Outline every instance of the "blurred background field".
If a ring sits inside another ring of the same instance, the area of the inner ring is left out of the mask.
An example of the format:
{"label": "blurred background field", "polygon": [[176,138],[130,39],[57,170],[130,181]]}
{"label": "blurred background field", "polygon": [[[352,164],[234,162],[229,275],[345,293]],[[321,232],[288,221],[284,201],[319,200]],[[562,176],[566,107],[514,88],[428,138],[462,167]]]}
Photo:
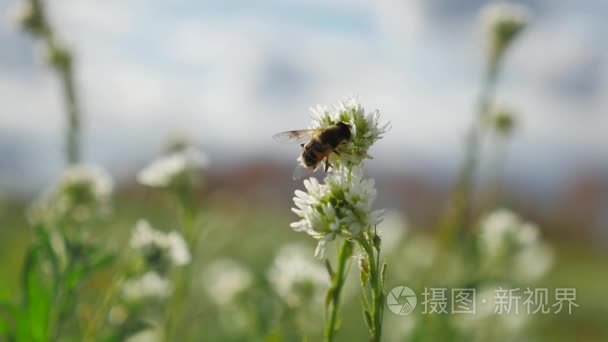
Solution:
{"label": "blurred background field", "polygon": [[[293,192],[303,185],[291,179],[299,146],[277,145],[271,138],[274,133],[308,126],[307,108],[318,103],[329,104],[354,93],[368,109],[379,109],[383,119],[391,122],[392,130],[370,150],[375,158],[366,163],[366,172],[375,180],[379,195],[374,206],[400,213],[405,220],[396,227],[404,234],[385,255],[390,265],[386,289],[407,284],[420,294],[424,287],[443,286],[441,270],[426,269],[426,284],[412,270],[416,262],[438,254],[435,247],[409,254],[412,244],[433,238],[448,207],[465,148],[465,133],[472,120],[484,67],[485,40],[478,13],[486,1],[398,0],[384,1],[184,1],[174,2],[61,0],[44,2],[57,36],[71,50],[82,112],[82,160],[106,168],[116,181],[109,214],[94,229],[100,244],[116,252],[125,251],[137,220],[144,217],[161,230],[178,229],[180,223],[172,197],[136,183],[136,173],[162,152],[168,141],[177,135],[186,136],[210,158],[210,166],[200,174],[204,182],[196,194],[203,234],[193,266],[192,288],[182,312],[178,337],[193,341],[266,340],[302,340],[300,324],[314,326],[305,334],[309,341],[321,340],[322,308],[301,318],[273,319],[278,310],[267,275],[282,247],[296,241],[314,251],[314,240],[290,229]],[[473,213],[478,217],[497,207],[508,207],[536,225],[553,250],[552,268],[531,287],[577,288],[577,305],[573,313],[538,315],[517,335],[505,331],[505,341],[608,341],[608,235],[608,101],[608,21],[608,4],[602,1],[527,0],[514,2],[530,7],[531,24],[507,53],[495,101],[512,107],[516,125],[509,142],[488,139],[483,149]],[[49,190],[64,169],[64,109],[56,75],[45,65],[41,45],[19,30],[13,19],[15,1],[0,0],[0,11],[6,19],[0,27],[0,103],[0,259],[0,300],[17,300],[21,295],[20,274],[27,248],[35,237],[26,217],[33,199]],[[206,288],[205,269],[219,259],[233,259],[251,271],[254,291],[237,301],[244,314],[216,304]],[[385,312],[385,340],[458,340],[433,319],[426,327],[434,334],[422,335],[412,327],[414,318]],[[338,341],[365,341],[367,335],[355,289],[343,309]],[[110,286],[114,267],[96,272],[83,285],[83,304],[76,313],[83,318]],[[356,288],[359,276],[354,262],[349,275]]]}

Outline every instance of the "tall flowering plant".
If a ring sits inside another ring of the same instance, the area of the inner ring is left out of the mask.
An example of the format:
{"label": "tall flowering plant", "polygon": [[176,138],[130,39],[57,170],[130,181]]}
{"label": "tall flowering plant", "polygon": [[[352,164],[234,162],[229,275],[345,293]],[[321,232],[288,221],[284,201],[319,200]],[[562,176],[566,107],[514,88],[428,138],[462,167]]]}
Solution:
{"label": "tall flowering plant", "polygon": [[293,211],[300,219],[290,225],[296,231],[306,233],[318,241],[315,256],[322,259],[325,255],[325,248],[328,243],[335,240],[341,240],[335,268],[326,260],[327,269],[331,280],[331,284],[326,296],[326,322],[324,335],[326,341],[333,341],[336,333],[341,294],[351,259],[356,249],[360,252],[359,262],[363,295],[363,309],[365,320],[369,330],[371,340],[379,341],[381,336],[384,294],[383,290],[386,265],[380,261],[381,240],[376,230],[376,225],[382,221],[383,210],[373,210],[373,203],[377,195],[373,178],[364,178],[362,166],[365,159],[370,159],[369,149],[389,128],[388,123],[380,123],[378,110],[368,114],[355,98],[350,98],[332,107],[317,107],[312,110],[313,120],[311,127],[317,129],[324,129],[341,122],[350,125],[350,138],[338,145],[328,157],[331,167],[321,183],[315,177],[304,180],[305,191],[296,190]]}

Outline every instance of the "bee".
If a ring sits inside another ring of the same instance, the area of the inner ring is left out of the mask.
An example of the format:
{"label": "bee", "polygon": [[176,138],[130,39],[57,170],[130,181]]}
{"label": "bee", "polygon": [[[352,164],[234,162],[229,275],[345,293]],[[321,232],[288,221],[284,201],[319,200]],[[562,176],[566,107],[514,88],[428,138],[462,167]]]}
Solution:
{"label": "bee", "polygon": [[[331,165],[329,161],[329,157],[331,153],[339,154],[336,149],[343,143],[351,140],[351,125],[344,122],[340,122],[325,128],[297,130],[289,131],[276,134],[272,137],[277,141],[282,142],[296,142],[308,139],[307,143],[301,143],[302,151],[300,158],[305,166],[304,170],[310,173],[314,172],[321,163],[325,160],[325,173]],[[299,174],[302,170],[298,167],[294,173],[294,179],[301,178]]]}

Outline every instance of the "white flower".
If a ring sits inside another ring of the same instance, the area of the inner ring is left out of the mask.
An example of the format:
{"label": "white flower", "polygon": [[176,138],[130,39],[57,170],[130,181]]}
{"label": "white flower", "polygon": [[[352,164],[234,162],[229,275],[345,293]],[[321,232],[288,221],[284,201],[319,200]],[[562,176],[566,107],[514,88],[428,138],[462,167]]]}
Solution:
{"label": "white flower", "polygon": [[530,282],[538,280],[549,270],[552,264],[553,256],[551,249],[541,240],[538,227],[534,224],[522,221],[515,213],[505,209],[499,209],[486,216],[481,223],[478,239],[481,259],[487,270],[493,273],[505,272],[507,276],[517,281]]}
{"label": "white flower", "polygon": [[539,280],[550,271],[554,261],[554,256],[553,249],[545,243],[538,243],[522,250],[515,255],[513,262],[513,278],[521,283],[525,283],[528,284]]}
{"label": "white flower", "polygon": [[83,202],[88,201],[103,202],[108,200],[113,190],[113,182],[110,176],[102,169],[96,166],[80,165],[76,165],[70,167],[65,170],[57,186],[57,192],[65,194],[71,198],[74,202]]}
{"label": "white flower", "polygon": [[140,171],[137,176],[138,182],[146,186],[163,188],[182,184],[191,185],[196,185],[198,181],[198,172],[208,166],[208,159],[202,152],[194,148],[190,147],[179,151],[174,152],[155,161]]}
{"label": "white flower", "polygon": [[125,306],[121,305],[116,305],[111,308],[108,314],[108,321],[113,325],[118,326],[124,323],[127,319],[129,315],[129,313]]}
{"label": "white flower", "polygon": [[139,278],[127,280],[123,285],[122,290],[122,294],[127,301],[136,302],[148,298],[165,298],[169,296],[172,290],[169,281],[163,278],[157,273],[153,271],[149,271]]}
{"label": "white flower", "polygon": [[[339,104],[330,108],[322,106],[318,106],[310,109],[313,119],[311,128],[326,128],[339,122],[345,122],[351,126],[351,139],[345,143],[339,146],[336,150],[340,155],[333,153],[330,156],[330,161],[333,166],[337,167],[343,164],[350,167],[358,165],[364,160],[372,157],[368,154],[368,150],[373,143],[382,138],[383,134],[389,129],[389,124],[380,122],[379,113],[377,110],[370,113],[366,113],[363,107],[359,104],[358,99],[353,97],[340,102]],[[304,162],[299,158],[300,163]]]}
{"label": "white flower", "polygon": [[102,169],[96,166],[84,165],[74,165],[65,169],[57,183],[50,190],[38,198],[32,206],[30,213],[32,219],[45,221],[62,220],[67,219],[79,221],[85,221],[97,214],[102,214],[109,209],[110,200],[113,188],[113,182],[110,176]]}
{"label": "white flower", "polygon": [[162,337],[162,333],[157,330],[159,329],[155,329],[151,328],[150,329],[146,329],[142,331],[140,331],[130,336],[126,339],[126,342],[159,342],[163,340]]}
{"label": "white flower", "polygon": [[250,271],[245,267],[236,261],[229,259],[220,259],[213,262],[208,266],[203,279],[205,289],[208,294],[210,299],[220,306],[234,302],[237,296],[249,288],[253,282],[253,277]]}
{"label": "white flower", "polygon": [[191,257],[187,244],[182,235],[174,231],[168,234],[167,237],[169,254],[175,265],[182,266],[190,263]]}
{"label": "white flower", "polygon": [[283,246],[277,255],[273,264],[268,273],[268,279],[277,294],[284,300],[286,304],[293,308],[322,302],[325,293],[330,283],[329,277],[324,267],[314,259],[310,255],[306,247],[298,244],[294,244]]}
{"label": "white flower", "polygon": [[[475,292],[475,308],[474,312],[469,314],[451,315],[450,318],[455,327],[466,333],[470,334],[470,340],[500,340],[506,336],[515,337],[522,331],[529,322],[531,316],[526,313],[526,309],[523,304],[525,297],[523,294],[520,300],[512,300],[510,306],[506,307],[497,299],[499,289],[508,289],[512,287],[508,286],[501,286],[498,284],[491,286],[487,285],[480,288]],[[496,311],[501,309],[502,305],[502,311]],[[507,292],[506,296],[510,296]]]}
{"label": "white flower", "polygon": [[372,206],[377,194],[373,179],[364,179],[360,169],[356,168],[352,171],[346,168],[339,168],[326,176],[324,184],[320,184],[314,177],[304,181],[307,192],[295,190],[294,204],[297,206],[291,210],[302,219],[291,224],[292,228],[297,231],[305,232],[320,241],[315,253],[316,257],[323,257],[326,242],[333,240],[338,233],[346,237],[354,237],[382,221],[382,210],[372,210]]}
{"label": "white flower", "polygon": [[141,251],[145,255],[152,255],[156,256],[156,252],[164,255],[176,266],[182,266],[191,262],[191,256],[187,244],[181,235],[174,231],[167,233],[156,230],[144,219],[141,219],[137,222],[131,238],[130,245],[133,248]]}
{"label": "white flower", "polygon": [[525,6],[509,3],[502,2],[498,3],[492,3],[483,8],[481,14],[481,18],[483,25],[488,33],[490,41],[490,55],[493,61],[499,58],[506,48],[513,40],[526,26],[530,19],[529,12]]}
{"label": "white flower", "polygon": [[507,246],[511,237],[515,236],[521,224],[519,217],[509,210],[503,209],[499,209],[488,214],[482,222],[479,236],[481,248],[487,256],[495,257],[503,253]]}

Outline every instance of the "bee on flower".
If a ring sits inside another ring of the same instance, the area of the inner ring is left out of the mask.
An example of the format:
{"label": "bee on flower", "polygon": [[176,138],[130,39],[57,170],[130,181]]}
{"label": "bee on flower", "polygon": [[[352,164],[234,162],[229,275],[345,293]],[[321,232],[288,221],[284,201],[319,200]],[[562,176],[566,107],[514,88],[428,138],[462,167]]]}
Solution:
{"label": "bee on flower", "polygon": [[280,133],[274,138],[289,140],[309,136],[310,140],[302,145],[302,152],[298,160],[300,167],[312,173],[324,160],[326,175],[322,183],[315,178],[304,179],[305,191],[296,190],[293,200],[296,207],[291,210],[299,217],[299,221],[293,222],[290,226],[296,231],[306,233],[318,241],[315,253],[316,258],[324,258],[326,243],[340,237],[342,244],[338,252],[337,268],[335,272],[328,261],[327,266],[331,285],[327,293],[325,303],[328,314],[324,333],[327,341],[332,341],[337,331],[338,312],[341,296],[355,243],[361,251],[359,259],[362,290],[369,291],[370,301],[364,305],[364,318],[369,330],[371,340],[381,340],[383,308],[382,303],[386,263],[380,263],[381,237],[377,234],[376,227],[382,220],[383,210],[373,210],[373,203],[377,195],[374,179],[363,177],[362,163],[367,159],[371,159],[368,149],[388,131],[389,124],[380,122],[378,110],[368,114],[355,98],[350,98],[330,108],[320,106],[313,110],[313,121],[309,130],[303,131],[291,131]]}
{"label": "bee on flower", "polygon": [[369,147],[376,141],[382,138],[382,136],[389,128],[388,123],[380,123],[378,111],[366,114],[363,108],[355,98],[350,98],[329,109],[320,105],[311,109],[313,120],[310,129],[288,131],[276,134],[273,138],[280,142],[287,142],[308,141],[301,144],[302,152],[298,159],[299,166],[294,173],[294,179],[298,179],[307,174],[314,172],[320,164],[324,161],[326,173],[330,167],[335,169],[341,166],[350,168],[360,165],[364,159],[371,158],[368,152]]}

